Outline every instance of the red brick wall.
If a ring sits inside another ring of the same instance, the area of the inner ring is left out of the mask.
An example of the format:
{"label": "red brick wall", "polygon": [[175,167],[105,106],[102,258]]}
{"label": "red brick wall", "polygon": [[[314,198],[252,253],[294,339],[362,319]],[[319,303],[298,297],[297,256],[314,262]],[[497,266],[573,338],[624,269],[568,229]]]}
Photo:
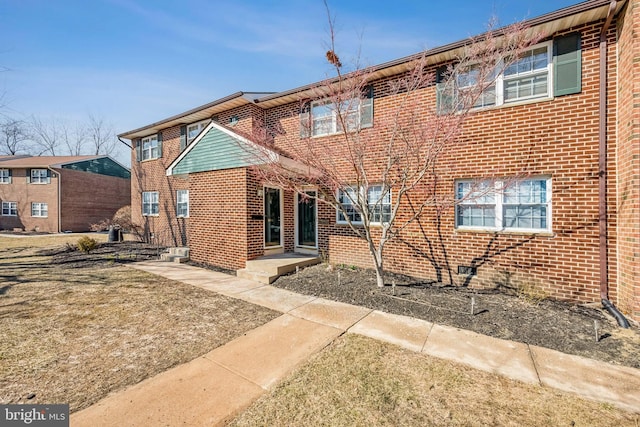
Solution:
{"label": "red brick wall", "polygon": [[640,110],[636,98],[640,90],[640,43],[638,36],[640,29],[640,4],[635,0],[630,0],[625,8],[619,27],[619,41],[617,53],[619,80],[618,91],[619,100],[618,111],[618,149],[616,155],[617,168],[618,250],[618,291],[617,306],[625,313],[636,320],[640,320]]}
{"label": "red brick wall", "polygon": [[[443,198],[453,198],[455,179],[522,176],[523,171],[533,176],[552,177],[553,232],[543,236],[520,233],[489,233],[462,231],[455,228],[453,207],[443,210],[438,228],[435,212],[427,212],[422,218],[422,227],[411,225],[386,250],[386,268],[422,277],[447,279],[449,270],[453,270],[453,279],[457,284],[465,283],[466,276],[457,276],[457,265],[477,265],[480,274],[471,283],[479,285],[503,284],[510,287],[516,281],[532,284],[559,298],[588,302],[599,301],[598,227],[598,37],[602,22],[567,30],[566,33],[581,31],[583,52],[582,93],[558,97],[554,100],[502,107],[472,114],[465,125],[463,137],[440,159],[438,194]],[[322,249],[328,249],[331,262],[370,267],[372,263],[365,242],[356,240],[349,227],[335,224],[335,211],[325,208],[321,209],[320,243]],[[611,66],[608,73],[609,83],[608,195],[609,211],[609,279],[612,299],[617,295],[616,211],[615,154],[616,68]],[[294,103],[267,111],[268,127],[284,130],[275,137],[276,146],[286,152],[299,141],[299,104]],[[399,104],[399,97],[387,95],[387,82],[375,82],[374,128],[362,131],[361,137],[375,139],[381,132],[381,124],[388,120]],[[435,104],[434,87],[423,89],[417,113],[427,117]],[[610,63],[615,64],[615,24],[608,34]],[[314,138],[316,144],[326,144],[339,150],[340,137]],[[412,196],[420,200],[419,191]],[[370,153],[378,152],[374,146]]]}
{"label": "red brick wall", "polygon": [[[7,229],[20,228],[29,231],[51,232],[55,233],[59,231],[58,222],[58,177],[52,175],[50,184],[33,184],[27,183],[27,169],[12,169],[12,182],[9,184],[0,184],[0,201],[13,202],[17,202],[17,216],[0,216],[0,229]],[[48,216],[45,218],[31,216],[31,202],[48,203]]]}
{"label": "red brick wall", "polygon": [[74,232],[89,231],[91,225],[106,219],[111,219],[118,209],[131,203],[131,185],[129,179],[115,177],[67,169],[57,170],[61,177],[61,231],[69,230]]}

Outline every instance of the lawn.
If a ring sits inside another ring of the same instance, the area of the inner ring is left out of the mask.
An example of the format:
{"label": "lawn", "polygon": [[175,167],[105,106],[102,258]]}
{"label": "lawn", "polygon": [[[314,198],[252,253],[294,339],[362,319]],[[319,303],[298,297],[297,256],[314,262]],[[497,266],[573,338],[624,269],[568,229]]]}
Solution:
{"label": "lawn", "polygon": [[[109,258],[83,266],[52,263],[50,248],[77,242],[79,235],[14,238],[0,236],[0,382],[0,403],[69,403],[72,412],[88,406],[110,393],[193,359],[278,316],[276,312],[187,285],[129,268]],[[105,235],[91,235],[104,241]]]}
{"label": "lawn", "polygon": [[610,405],[584,400],[572,395],[547,388],[526,384],[431,357],[357,335],[347,334],[339,339],[268,394],[264,396],[230,424],[234,426],[508,426],[640,426],[640,416],[616,409]]}

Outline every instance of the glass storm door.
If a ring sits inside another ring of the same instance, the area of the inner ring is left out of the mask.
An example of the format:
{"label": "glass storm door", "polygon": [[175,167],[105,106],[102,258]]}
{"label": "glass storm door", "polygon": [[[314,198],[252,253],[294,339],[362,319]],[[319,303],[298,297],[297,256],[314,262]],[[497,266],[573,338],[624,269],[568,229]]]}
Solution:
{"label": "glass storm door", "polygon": [[297,245],[315,248],[317,244],[316,227],[316,191],[307,191],[308,199],[298,194],[297,215]]}
{"label": "glass storm door", "polygon": [[264,203],[265,247],[274,247],[282,245],[281,238],[281,203],[280,190],[273,188],[264,188]]}

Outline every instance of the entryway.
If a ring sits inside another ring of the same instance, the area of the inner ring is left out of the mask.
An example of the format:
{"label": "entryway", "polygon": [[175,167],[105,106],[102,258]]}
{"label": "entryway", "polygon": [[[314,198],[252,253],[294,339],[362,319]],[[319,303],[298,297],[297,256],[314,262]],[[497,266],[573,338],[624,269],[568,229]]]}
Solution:
{"label": "entryway", "polygon": [[317,199],[316,201],[317,193],[315,190],[310,190],[296,196],[296,231],[295,242],[296,252],[309,253],[317,253]]}

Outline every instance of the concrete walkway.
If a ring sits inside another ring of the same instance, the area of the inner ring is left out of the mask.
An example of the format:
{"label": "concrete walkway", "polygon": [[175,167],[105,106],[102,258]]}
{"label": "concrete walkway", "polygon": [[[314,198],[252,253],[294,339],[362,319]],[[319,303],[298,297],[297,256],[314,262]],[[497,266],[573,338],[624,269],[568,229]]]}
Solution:
{"label": "concrete walkway", "polygon": [[608,364],[539,347],[494,338],[417,319],[384,313],[366,308],[303,295],[244,279],[183,264],[148,261],[131,265],[139,269],[282,312],[282,316],[192,361],[176,367],[109,396],[94,405],[71,415],[71,426],[177,426],[220,425],[231,419],[308,359],[344,333],[356,333],[398,345],[414,351],[457,362],[482,370],[525,382],[572,392],[588,399],[610,403],[627,411],[640,412],[640,370]]}

